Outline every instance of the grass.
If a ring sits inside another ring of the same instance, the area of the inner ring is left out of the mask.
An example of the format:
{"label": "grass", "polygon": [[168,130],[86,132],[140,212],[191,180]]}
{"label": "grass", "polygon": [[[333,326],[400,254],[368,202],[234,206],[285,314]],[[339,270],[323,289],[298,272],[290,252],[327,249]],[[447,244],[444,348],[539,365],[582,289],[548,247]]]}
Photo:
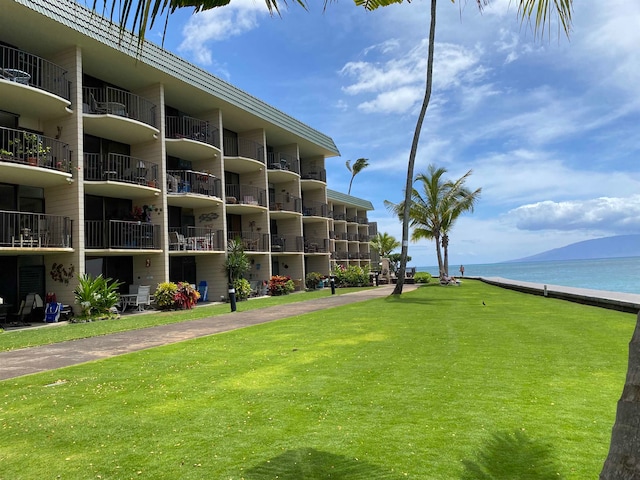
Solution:
{"label": "grass", "polygon": [[[192,310],[147,313],[143,315],[135,314],[125,314],[119,320],[102,321],[87,323],[48,325],[44,328],[33,328],[3,331],[0,328],[0,351],[6,351],[90,337],[172,323],[177,323],[194,319],[225,314],[230,312],[230,305],[217,303],[208,305],[204,304]],[[329,296],[331,291],[327,288],[308,292],[301,292],[285,296],[255,298],[248,301],[237,302],[237,312],[254,310],[271,306],[304,301]],[[362,288],[342,288],[336,290],[336,294],[345,294],[360,290]]]}
{"label": "grass", "polygon": [[127,478],[234,479],[490,479],[596,479],[606,455],[617,402],[624,382],[628,347],[636,316],[507,290],[467,280],[460,288],[424,287],[412,293],[340,307],[231,332],[26,377],[0,382],[0,415],[1,425],[0,470],[2,478],[123,479]]}

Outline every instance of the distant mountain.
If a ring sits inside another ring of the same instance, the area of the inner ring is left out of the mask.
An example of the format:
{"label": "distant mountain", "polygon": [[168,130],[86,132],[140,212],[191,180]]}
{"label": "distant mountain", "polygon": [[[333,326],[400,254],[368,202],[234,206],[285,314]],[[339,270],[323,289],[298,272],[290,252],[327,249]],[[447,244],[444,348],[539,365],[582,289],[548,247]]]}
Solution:
{"label": "distant mountain", "polygon": [[640,256],[640,235],[621,235],[578,242],[560,248],[554,249],[531,256],[507,262],[557,261],[608,258],[631,257]]}

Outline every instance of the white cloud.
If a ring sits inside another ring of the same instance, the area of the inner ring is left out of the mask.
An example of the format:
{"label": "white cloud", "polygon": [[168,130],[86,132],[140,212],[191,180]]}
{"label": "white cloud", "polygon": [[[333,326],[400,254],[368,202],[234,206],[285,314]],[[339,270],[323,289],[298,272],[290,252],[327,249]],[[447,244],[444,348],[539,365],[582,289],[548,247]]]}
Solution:
{"label": "white cloud", "polygon": [[232,37],[241,35],[259,27],[259,19],[269,15],[268,11],[264,4],[250,0],[235,0],[226,6],[205,11],[192,15],[182,30],[183,40],[177,49],[181,54],[194,58],[196,62],[205,65],[213,64],[211,48],[207,44],[211,42],[225,40]]}
{"label": "white cloud", "polygon": [[635,195],[626,198],[604,197],[582,201],[578,200],[560,202],[546,201],[522,206],[508,212],[507,216],[511,218],[519,229],[528,230],[594,230],[616,234],[640,232],[640,195]]}

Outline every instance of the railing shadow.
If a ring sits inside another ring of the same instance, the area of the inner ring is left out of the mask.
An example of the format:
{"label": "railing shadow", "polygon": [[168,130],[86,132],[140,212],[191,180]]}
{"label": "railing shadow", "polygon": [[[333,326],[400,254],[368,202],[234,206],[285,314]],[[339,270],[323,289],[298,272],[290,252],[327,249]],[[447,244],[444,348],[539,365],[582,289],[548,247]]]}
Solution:
{"label": "railing shadow", "polygon": [[500,432],[493,434],[484,447],[477,455],[477,460],[463,460],[464,470],[461,480],[537,480],[560,479],[565,478],[560,472],[560,467],[555,463],[552,446],[542,441],[531,439],[522,430],[512,432]]}
{"label": "railing shadow", "polygon": [[276,478],[280,480],[320,480],[329,478],[339,480],[398,480],[403,477],[396,473],[388,472],[381,468],[352,458],[321,451],[311,448],[303,448],[291,450],[247,470],[244,477],[247,480],[263,480]]}

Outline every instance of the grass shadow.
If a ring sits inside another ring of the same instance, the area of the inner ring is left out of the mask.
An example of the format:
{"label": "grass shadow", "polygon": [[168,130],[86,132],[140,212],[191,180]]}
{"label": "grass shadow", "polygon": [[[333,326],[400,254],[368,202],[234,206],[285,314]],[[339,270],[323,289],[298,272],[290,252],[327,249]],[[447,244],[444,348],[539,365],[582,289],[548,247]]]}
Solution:
{"label": "grass shadow", "polygon": [[512,432],[502,432],[494,434],[477,456],[477,461],[463,460],[464,470],[461,480],[536,480],[559,479],[565,478],[559,471],[560,469],[553,458],[551,445],[531,439],[522,430]]}
{"label": "grass shadow", "polygon": [[318,480],[325,479],[348,480],[400,480],[400,475],[385,471],[379,467],[348,457],[321,451],[311,448],[303,448],[290,450],[272,459],[266,461],[246,471],[244,477],[248,480],[263,480],[276,478],[280,480]]}

